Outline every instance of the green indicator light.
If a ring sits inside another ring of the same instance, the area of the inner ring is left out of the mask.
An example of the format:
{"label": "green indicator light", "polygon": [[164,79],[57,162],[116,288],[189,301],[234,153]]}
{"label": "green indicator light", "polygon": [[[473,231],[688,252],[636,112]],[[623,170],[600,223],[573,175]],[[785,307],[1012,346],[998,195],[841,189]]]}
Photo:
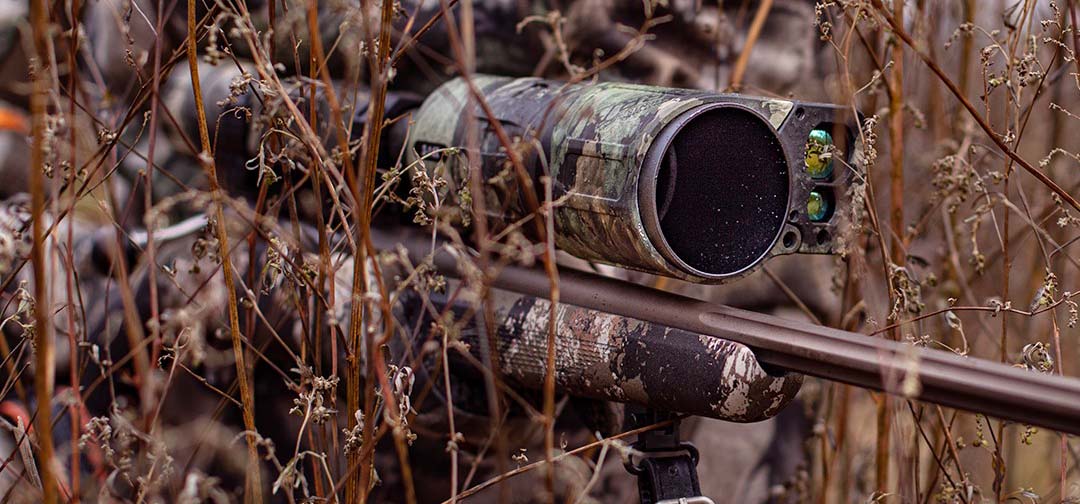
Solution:
{"label": "green indicator light", "polygon": [[807,203],[807,212],[808,218],[812,221],[818,222],[824,220],[828,213],[829,209],[829,204],[827,200],[822,194],[817,191],[811,191]]}
{"label": "green indicator light", "polygon": [[806,147],[805,160],[805,164],[807,171],[813,178],[822,179],[829,177],[832,173],[833,167],[831,156],[831,148],[833,141],[831,134],[822,129],[815,129],[810,132]]}

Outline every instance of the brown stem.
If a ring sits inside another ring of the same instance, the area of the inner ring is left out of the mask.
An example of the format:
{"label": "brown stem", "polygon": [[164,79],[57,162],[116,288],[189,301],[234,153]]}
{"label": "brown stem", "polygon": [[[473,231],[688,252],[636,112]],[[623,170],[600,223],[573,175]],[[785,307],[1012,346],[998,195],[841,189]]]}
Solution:
{"label": "brown stem", "polygon": [[195,0],[187,0],[187,53],[201,146],[199,157],[207,176],[215,208],[216,229],[221,259],[222,272],[228,299],[228,312],[231,338],[237,373],[237,380],[241,397],[243,422],[245,426],[248,455],[245,488],[245,502],[254,503],[263,502],[261,477],[255,427],[253,397],[248,380],[248,373],[239,325],[239,318],[233,271],[228,243],[227,225],[223,212],[224,203],[217,177],[215,164],[212,155],[200,83],[196,43],[196,22]]}
{"label": "brown stem", "polygon": [[[554,255],[554,239],[552,231],[551,211],[547,211],[543,218],[532,218],[537,235],[545,245],[541,259],[549,284],[549,318],[548,322],[546,368],[543,394],[545,433],[545,460],[550,462],[554,456],[555,392],[555,334],[556,314],[559,297],[558,272]],[[472,98],[479,106],[501,145],[506,151],[517,182],[521,186],[530,214],[537,215],[542,209],[531,180],[524,167],[521,155],[468,73],[470,56],[452,23],[448,23],[448,32],[456,58],[465,70],[462,75]],[[554,472],[549,470],[546,480],[549,499],[554,500]],[[449,18],[448,6],[443,0],[443,12]]]}
{"label": "brown stem", "polygon": [[[143,197],[144,210],[148,215],[153,207],[154,154],[156,147],[160,101],[159,89],[162,75],[161,62],[162,46],[166,40],[160,35],[155,41],[154,47],[150,115]],[[156,365],[161,347],[161,341],[159,331],[159,298],[157,282],[157,272],[156,247],[153,237],[153,223],[145,222],[147,244],[145,249],[150,267],[147,269],[151,319],[148,325],[151,332],[152,350],[148,365]],[[163,2],[159,1],[157,5],[156,33],[163,33],[164,19]],[[145,425],[148,430],[153,425],[154,415],[147,416]],[[147,413],[155,410],[147,401],[141,405]]]}
{"label": "brown stem", "polygon": [[[72,391],[79,391],[80,375],[78,361],[79,349],[78,332],[76,328],[75,303],[76,282],[75,275],[69,273],[66,277],[65,293],[68,312],[67,323],[69,350],[69,383]],[[81,427],[80,416],[83,406],[76,393],[75,398],[69,406],[68,411],[71,427],[70,445],[71,449],[70,464],[70,473],[71,502],[76,503],[80,501],[81,450],[78,443]],[[69,95],[68,120],[74,125],[76,113],[76,90],[79,84],[78,72],[69,71]],[[74,240],[74,222],[69,220],[67,230],[67,261],[72,272],[76,269],[73,251]],[[71,0],[70,13],[71,33],[78,33],[80,0]],[[69,43],[68,66],[76,69],[79,37],[72,37]],[[73,129],[69,136],[69,165],[73,167],[77,165],[77,138]],[[77,173],[72,169],[69,181],[74,181]],[[76,200],[72,197],[69,210],[73,209]]]}
{"label": "brown stem", "polygon": [[749,29],[745,43],[734,66],[730,81],[729,88],[735,91],[741,89],[743,79],[749,60],[752,51],[761,33],[762,29],[772,7],[773,0],[762,0],[758,7]]}
{"label": "brown stem", "polygon": [[[890,148],[890,226],[893,230],[893,235],[890,241],[890,261],[899,267],[906,263],[906,247],[901,238],[904,232],[903,198],[904,174],[903,165],[904,159],[903,124],[903,45],[894,44],[890,74],[889,128]],[[877,428],[876,484],[878,493],[883,494],[889,492],[890,439],[891,431],[890,398],[886,395],[882,395],[877,412]],[[903,24],[903,2],[895,2],[893,8],[899,24]],[[896,341],[900,339],[899,328],[890,331],[890,338]],[[889,298],[894,297],[891,288]]]}
{"label": "brown stem", "polygon": [[[971,72],[971,62],[974,46],[974,41],[971,35],[963,37],[961,48],[961,59],[959,71],[959,90],[963,96],[968,92]],[[975,0],[963,0],[963,10],[965,23],[972,24],[974,20],[976,4]],[[954,134],[960,131],[962,126],[961,120],[963,116],[960,114],[955,114],[952,126]]]}
{"label": "brown stem", "polygon": [[34,277],[35,317],[36,369],[34,375],[38,407],[35,417],[35,425],[39,449],[38,454],[39,468],[43,492],[43,503],[54,504],[57,498],[57,486],[54,471],[54,459],[51,412],[55,372],[52,326],[49,316],[51,306],[45,269],[45,227],[49,225],[44,220],[45,192],[44,169],[46,103],[48,75],[44,68],[48,59],[48,21],[45,0],[30,0],[30,15],[36,60],[33,70],[33,91],[31,97],[32,129],[33,144],[29,169],[33,237],[31,254]]}
{"label": "brown stem", "polygon": [[1069,0],[1068,3],[1072,28],[1073,48],[1073,61],[1075,64],[1078,74],[1080,74],[1080,30],[1080,25],[1078,25],[1077,7],[1075,0]]}

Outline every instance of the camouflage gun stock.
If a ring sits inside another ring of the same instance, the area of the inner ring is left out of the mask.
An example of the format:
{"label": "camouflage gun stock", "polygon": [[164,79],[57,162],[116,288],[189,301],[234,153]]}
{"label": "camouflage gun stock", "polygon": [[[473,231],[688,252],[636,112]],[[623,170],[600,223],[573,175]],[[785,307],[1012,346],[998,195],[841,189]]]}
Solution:
{"label": "camouflage gun stock", "polygon": [[[774,416],[792,400],[801,388],[803,375],[775,371],[770,373],[760,364],[752,351],[742,344],[602,311],[561,303],[555,309],[556,357],[555,375],[557,392],[568,396],[634,404],[658,410],[703,416],[737,422],[757,422]],[[412,327],[431,327],[430,308],[441,314],[449,308],[455,319],[470,321],[456,335],[478,362],[488,362],[491,355],[498,359],[498,368],[502,378],[525,390],[542,391],[546,372],[547,340],[551,308],[549,300],[502,289],[489,289],[489,298],[494,314],[493,334],[489,334],[481,316],[468,316],[474,306],[446,295],[430,294],[429,308],[417,300],[408,304],[404,318]],[[486,404],[486,400],[478,399],[477,404]]]}

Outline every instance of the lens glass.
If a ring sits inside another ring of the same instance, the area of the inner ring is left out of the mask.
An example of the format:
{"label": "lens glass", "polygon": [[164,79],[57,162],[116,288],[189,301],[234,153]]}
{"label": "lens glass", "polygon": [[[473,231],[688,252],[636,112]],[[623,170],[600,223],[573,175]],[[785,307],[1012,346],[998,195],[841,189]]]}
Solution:
{"label": "lens glass", "polygon": [[780,140],[767,122],[758,114],[740,107],[725,106],[705,111],[690,120],[677,132],[667,150],[657,179],[656,202],[661,231],[668,246],[681,261],[700,272],[712,275],[731,275],[753,266],[767,253],[778,238],[788,209],[788,163]]}

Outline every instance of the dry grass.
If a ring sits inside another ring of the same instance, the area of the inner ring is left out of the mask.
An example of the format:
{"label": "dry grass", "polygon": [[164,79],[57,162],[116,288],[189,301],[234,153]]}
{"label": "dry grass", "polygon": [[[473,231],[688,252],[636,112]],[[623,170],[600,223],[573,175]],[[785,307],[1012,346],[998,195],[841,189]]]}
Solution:
{"label": "dry grass", "polygon": [[[522,160],[531,143],[505,132],[471,79],[480,69],[522,69],[573,82],[613,77],[832,101],[862,112],[867,179],[843,258],[802,263],[823,267],[813,275],[768,270],[770,307],[793,305],[829,325],[1061,375],[1077,376],[1080,213],[1080,43],[1077,1],[1020,0],[947,2],[866,0],[729,2],[703,5],[612,4],[586,0],[516,16],[504,31],[528,50],[491,56],[489,4],[441,0],[439,6],[372,2],[125,1],[48,3],[32,0],[11,55],[32,72],[2,90],[31,123],[26,188],[13,181],[4,209],[0,225],[4,315],[1,490],[5,500],[412,502],[514,499],[608,501],[628,478],[612,474],[632,432],[602,439],[585,431],[556,389],[554,344],[549,344],[544,389],[532,395],[511,389],[490,364],[471,362],[457,338],[472,320],[491,323],[489,280],[507,263],[537,263],[548,274],[553,311],[560,293],[549,187],[533,190]],[[775,500],[807,502],[1080,502],[1080,444],[1064,435],[908,400],[919,383],[904,381],[889,396],[815,381],[800,396],[811,428],[794,475],[770,489]],[[490,121],[534,217],[503,230],[488,224],[481,174],[471,171],[469,208],[453,208],[438,198],[446,180],[402,163],[402,152],[386,152],[385,134],[410,119],[390,115],[388,98],[404,88],[429,90],[453,74],[467,78],[471,102]],[[464,282],[450,281],[396,250],[374,249],[372,223],[403,215],[427,226],[448,249],[477,251],[463,262]],[[814,31],[805,73],[780,83],[758,58],[804,35],[784,31],[783,19]],[[434,309],[428,296],[435,291],[471,303],[464,314]],[[400,316],[401,306],[413,297],[436,323],[420,326]],[[723,300],[729,292],[650,279],[663,287]],[[462,367],[473,368],[483,401],[455,381]],[[228,157],[240,142],[259,153],[251,160]],[[463,215],[472,220],[470,237],[451,224]],[[443,407],[454,400],[480,402],[476,410]],[[255,133],[236,133],[241,117]]]}

